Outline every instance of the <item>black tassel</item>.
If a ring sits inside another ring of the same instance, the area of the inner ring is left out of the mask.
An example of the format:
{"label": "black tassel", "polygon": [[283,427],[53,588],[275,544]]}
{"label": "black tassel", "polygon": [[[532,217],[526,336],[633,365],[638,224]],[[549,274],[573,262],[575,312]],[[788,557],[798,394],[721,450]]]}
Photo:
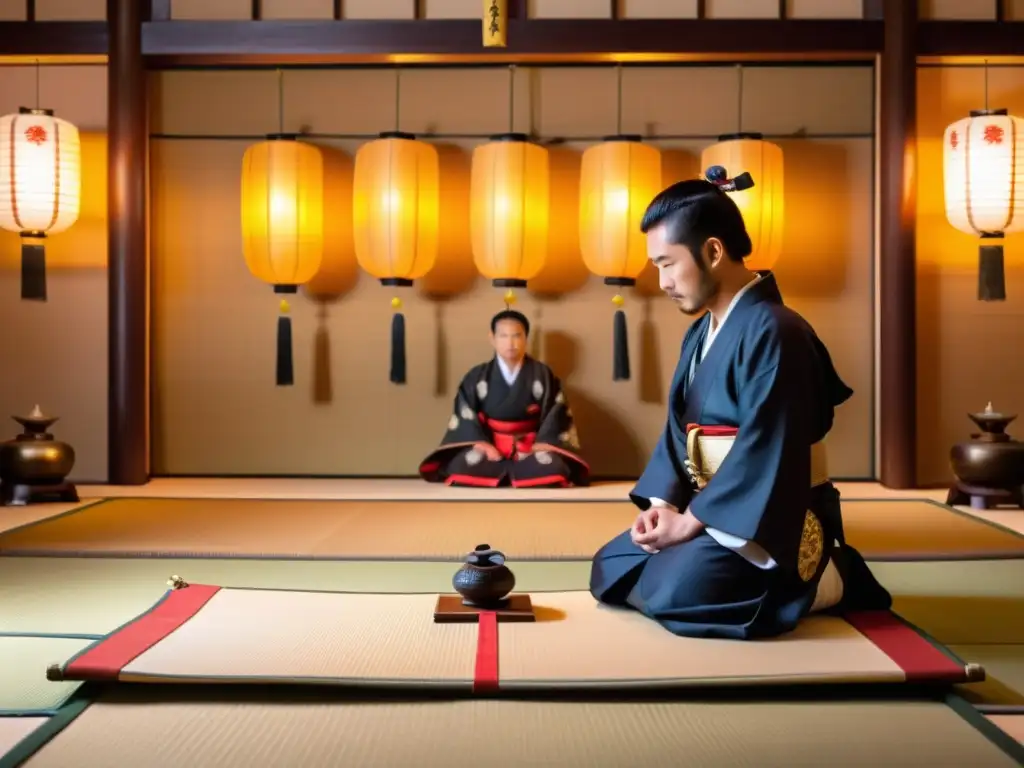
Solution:
{"label": "black tassel", "polygon": [[403,313],[396,312],[393,316],[391,332],[391,353],[390,382],[398,384],[406,383],[405,327]]}
{"label": "black tassel", "polygon": [[1003,245],[984,245],[979,247],[978,299],[982,301],[1002,301],[1006,299]]}
{"label": "black tassel", "polygon": [[294,384],[292,336],[291,318],[286,316],[278,317],[277,336],[276,383],[279,386],[289,386]]}
{"label": "black tassel", "polygon": [[620,309],[615,312],[613,328],[613,381],[630,380],[630,368],[626,316],[624,311]]}
{"label": "black tassel", "polygon": [[21,248],[21,299],[26,300],[47,301],[47,294],[45,247],[41,244],[31,244],[23,241]]}

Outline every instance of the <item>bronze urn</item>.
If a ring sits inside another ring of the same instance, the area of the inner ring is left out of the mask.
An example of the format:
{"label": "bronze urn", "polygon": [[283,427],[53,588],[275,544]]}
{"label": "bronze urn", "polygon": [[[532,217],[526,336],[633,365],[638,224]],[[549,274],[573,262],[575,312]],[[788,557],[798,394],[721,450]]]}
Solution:
{"label": "bronze urn", "polygon": [[64,501],[75,502],[79,500],[74,485],[65,480],[75,464],[75,451],[69,444],[54,439],[53,435],[47,431],[59,418],[44,415],[37,404],[29,415],[12,417],[24,430],[13,439],[0,443],[0,501],[5,505],[22,505],[38,501]]}
{"label": "bronze urn", "polygon": [[968,504],[975,508],[984,509],[1000,503],[1009,503],[1022,506],[1024,487],[1024,442],[1012,439],[1005,429],[1017,415],[998,413],[989,402],[983,412],[968,415],[981,431],[971,435],[971,440],[954,445],[950,454],[951,467],[957,482],[946,499],[949,504]]}
{"label": "bronze urn", "polygon": [[515,576],[505,563],[505,555],[486,544],[480,544],[468,555],[464,564],[454,575],[452,583],[455,590],[462,596],[464,605],[480,608],[491,608],[501,606],[515,585]]}

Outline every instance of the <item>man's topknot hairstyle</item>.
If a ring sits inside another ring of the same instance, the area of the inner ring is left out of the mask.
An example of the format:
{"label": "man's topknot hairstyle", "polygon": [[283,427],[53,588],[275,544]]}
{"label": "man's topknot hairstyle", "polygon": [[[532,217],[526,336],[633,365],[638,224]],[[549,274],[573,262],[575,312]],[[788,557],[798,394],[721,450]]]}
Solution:
{"label": "man's topknot hairstyle", "polygon": [[752,252],[752,244],[739,208],[729,195],[712,182],[704,179],[692,179],[676,183],[659,193],[648,206],[642,218],[640,229],[645,234],[656,227],[664,225],[669,243],[687,247],[699,265],[704,263],[699,256],[708,238],[716,238],[721,241],[729,259],[740,262]]}

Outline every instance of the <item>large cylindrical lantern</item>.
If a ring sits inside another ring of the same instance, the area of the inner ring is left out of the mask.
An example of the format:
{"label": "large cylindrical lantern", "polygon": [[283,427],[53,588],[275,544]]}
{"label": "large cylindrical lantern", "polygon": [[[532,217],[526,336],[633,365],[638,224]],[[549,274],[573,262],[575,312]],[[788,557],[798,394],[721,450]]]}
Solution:
{"label": "large cylindrical lantern", "polygon": [[[439,157],[435,147],[406,133],[388,132],[359,148],[355,157],[353,204],[354,241],[357,260],[363,269],[386,286],[410,286],[430,271],[437,258],[439,222]],[[392,322],[390,382],[405,383],[406,377],[404,316],[396,310]],[[397,296],[392,299],[392,306],[400,311],[401,301]]]}
{"label": "large cylindrical lantern", "polygon": [[[242,242],[245,261],[252,275],[272,286],[275,294],[295,294],[300,286],[315,277],[323,259],[323,157],[319,148],[298,140],[295,135],[273,134],[266,141],[250,146],[244,154],[241,185]],[[290,308],[286,299],[282,298],[279,304],[281,314],[278,319],[276,381],[279,386],[294,384],[291,322],[287,314]]]}
{"label": "large cylindrical lantern", "polygon": [[719,136],[719,142],[705,149],[701,157],[701,168],[716,166],[724,167],[730,174],[749,173],[756,182],[752,187],[728,193],[740,209],[753,246],[751,254],[744,261],[748,269],[761,271],[773,269],[781,253],[783,241],[784,215],[784,166],[782,149],[777,145],[764,140],[761,133],[739,133]]}
{"label": "large cylindrical lantern", "polygon": [[[589,272],[604,278],[605,285],[624,287],[635,285],[636,279],[648,262],[645,238],[639,228],[646,207],[662,188],[661,154],[659,150],[642,142],[640,136],[617,135],[605,138],[602,143],[590,147],[583,153],[581,166],[579,222],[581,254]],[[630,372],[626,318],[623,310],[624,298],[617,292],[612,300],[616,307],[613,326],[613,380],[629,380]]]}
{"label": "large cylindrical lantern", "polygon": [[543,268],[547,254],[549,207],[549,158],[547,149],[530,141],[525,134],[510,133],[495,136],[487,143],[475,148],[472,157],[471,184],[471,242],[475,265],[480,273],[491,280],[494,287],[507,287],[506,302],[510,304],[514,297],[510,289],[525,286]]}
{"label": "large cylindrical lantern", "polygon": [[979,248],[978,299],[989,301],[1006,299],[1003,246],[1004,235],[1024,228],[1024,119],[1010,116],[1006,109],[970,111],[969,116],[951,124],[945,129],[943,146],[945,207],[947,219],[953,227],[965,233],[978,235],[984,242]]}
{"label": "large cylindrical lantern", "polygon": [[53,115],[52,110],[20,108],[18,113],[0,117],[0,228],[21,234],[21,297],[25,299],[46,301],[47,295],[45,256],[45,236],[64,232],[77,221],[80,211],[81,187],[81,148],[79,132],[76,126]]}

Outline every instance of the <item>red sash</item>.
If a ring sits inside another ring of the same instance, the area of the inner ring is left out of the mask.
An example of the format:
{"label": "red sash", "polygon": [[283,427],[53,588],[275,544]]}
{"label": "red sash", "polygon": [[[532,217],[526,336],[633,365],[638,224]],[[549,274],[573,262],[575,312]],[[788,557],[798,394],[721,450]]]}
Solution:
{"label": "red sash", "polygon": [[536,431],[539,425],[539,419],[530,419],[518,421],[504,421],[488,418],[481,414],[481,421],[494,432],[494,445],[506,459],[516,458],[517,454],[530,452],[536,439]]}

